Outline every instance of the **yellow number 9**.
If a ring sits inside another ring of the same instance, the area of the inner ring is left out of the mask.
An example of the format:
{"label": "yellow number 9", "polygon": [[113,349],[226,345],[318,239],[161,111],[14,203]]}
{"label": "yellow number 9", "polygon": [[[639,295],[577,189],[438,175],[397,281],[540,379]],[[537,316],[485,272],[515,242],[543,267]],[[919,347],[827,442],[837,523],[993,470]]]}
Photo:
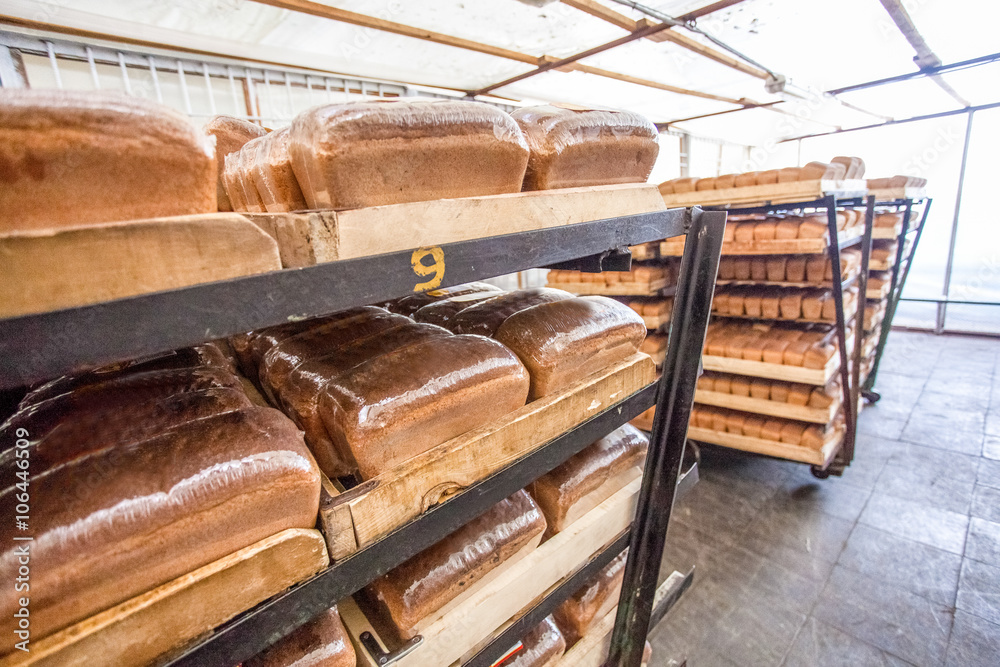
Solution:
{"label": "yellow number 9", "polygon": [[[425,282],[416,284],[413,292],[420,292],[437,288],[443,281],[445,270],[444,254],[442,248],[436,246],[415,249],[411,257],[411,262],[414,273],[419,276],[424,277],[434,275],[431,279]],[[429,265],[425,264],[423,260],[429,256],[433,263]]]}

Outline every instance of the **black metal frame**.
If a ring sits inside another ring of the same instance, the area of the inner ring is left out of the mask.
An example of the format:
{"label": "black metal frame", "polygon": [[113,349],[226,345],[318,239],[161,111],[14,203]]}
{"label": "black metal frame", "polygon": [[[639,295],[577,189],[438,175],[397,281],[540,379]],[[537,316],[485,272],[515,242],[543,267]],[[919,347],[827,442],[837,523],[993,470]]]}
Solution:
{"label": "black metal frame", "polygon": [[[164,664],[230,667],[258,653],[348,595],[428,547],[619,426],[657,404],[657,420],[639,500],[639,512],[632,528],[560,587],[538,612],[564,600],[587,573],[621,552],[627,542],[632,545],[620,607],[632,609],[636,601],[647,611],[629,620],[626,629],[616,627],[616,645],[622,644],[622,631],[642,638],[639,655],[616,658],[616,667],[638,667],[645,638],[669,513],[675,495],[697,478],[696,466],[681,479],[684,438],[703,344],[725,222],[725,213],[678,209],[444,245],[447,268],[441,287],[576,259],[580,267],[620,268],[624,247],[689,234],[680,275],[666,369],[659,383],[647,386],[356,553],[215,629],[212,633],[168,655]],[[10,388],[100,364],[152,354],[290,320],[302,319],[409,294],[421,279],[414,276],[409,251],[248,277],[54,312],[0,320],[0,388]],[[492,647],[516,643],[516,632],[530,628],[525,621],[495,638]]]}
{"label": "black metal frame", "polygon": [[[869,263],[872,244],[872,228],[876,203],[874,197],[837,198],[833,193],[812,201],[765,205],[754,207],[741,207],[737,206],[715,207],[711,210],[725,210],[734,215],[762,213],[773,214],[808,209],[825,209],[827,216],[828,233],[830,240],[827,251],[832,265],[833,277],[831,286],[835,304],[836,316],[835,326],[841,360],[840,371],[845,419],[845,438],[837,454],[827,467],[812,466],[813,475],[823,479],[832,474],[839,476],[852,461],[856,442],[856,429],[859,412],[861,393],[858,388],[860,382],[861,354],[864,342],[864,315]],[[839,241],[836,213],[838,207],[855,207],[866,206],[863,233],[859,236]],[[845,315],[843,294],[845,289],[855,284],[859,285],[858,306],[855,316],[855,334],[853,352],[849,357],[847,346],[847,319]],[[840,254],[842,250],[860,244],[862,252],[862,263],[858,277],[845,280],[841,273]]]}
{"label": "black metal frame", "polygon": [[[886,310],[881,324],[874,363],[862,386],[862,394],[868,401],[877,402],[881,397],[874,389],[881,358],[888,340],[896,310],[901,299],[910,268],[927,221],[930,208],[933,200],[929,198],[914,199],[907,198],[896,200],[876,203],[876,206],[894,206],[897,210],[903,207],[903,217],[901,231],[897,239],[897,249],[894,263],[890,270],[892,274]],[[913,213],[913,206],[923,203],[919,224],[911,228],[910,223]],[[916,232],[910,248],[906,248],[908,235]]]}

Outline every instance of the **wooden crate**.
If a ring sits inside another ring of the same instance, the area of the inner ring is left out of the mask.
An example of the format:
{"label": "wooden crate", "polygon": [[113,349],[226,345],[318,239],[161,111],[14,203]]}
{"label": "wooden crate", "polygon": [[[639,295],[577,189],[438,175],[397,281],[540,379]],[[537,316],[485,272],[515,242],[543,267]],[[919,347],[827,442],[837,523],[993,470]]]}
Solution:
{"label": "wooden crate", "polygon": [[247,214],[247,216],[278,241],[283,266],[290,268],[423,247],[562,226],[610,218],[666,210],[656,186],[641,184],[624,184],[416,202],[338,211],[332,210],[269,214]]}
{"label": "wooden crate", "polygon": [[566,291],[579,295],[630,296],[659,296],[668,285],[666,278],[646,283],[617,283],[609,285],[602,283],[548,283],[547,287]]}
{"label": "wooden crate", "polygon": [[[795,366],[708,355],[703,355],[702,360],[704,370],[719,371],[727,373],[821,386],[826,386],[834,376],[840,368],[840,354],[834,354],[823,369],[813,369]],[[848,349],[852,349],[849,341]]]}
{"label": "wooden crate", "polygon": [[667,207],[712,206],[738,205],[744,208],[763,205],[814,201],[832,193],[839,198],[864,197],[867,193],[867,183],[863,180],[853,179],[851,180],[821,180],[799,181],[713,190],[707,190],[685,193],[661,195]]}
{"label": "wooden crate", "polygon": [[842,430],[832,432],[821,450],[816,450],[806,447],[746,436],[689,426],[687,435],[689,439],[701,442],[718,445],[764,455],[825,467],[830,463],[843,442],[844,434]]}
{"label": "wooden crate", "polygon": [[[608,544],[631,523],[642,479],[636,479],[562,531],[545,542],[483,586],[429,625],[422,633],[424,640],[422,644],[395,664],[399,667],[439,667],[451,665],[467,654],[512,618],[570,575]],[[358,651],[359,667],[380,667],[361,646],[357,639],[365,630],[378,637],[377,631],[352,600],[345,600],[338,606],[343,620]]]}
{"label": "wooden crate", "polygon": [[694,398],[696,403],[726,408],[765,415],[821,424],[830,424],[840,410],[841,404],[840,400],[835,401],[829,408],[821,409],[780,402],[698,389]]}
{"label": "wooden crate", "polygon": [[159,656],[193,639],[327,567],[329,560],[322,536],[318,530],[290,529],[277,534],[40,640],[32,639],[30,654],[17,651],[0,659],[0,666],[73,667],[92,667],[96,665],[114,665],[118,667],[138,667],[154,663]]}
{"label": "wooden crate", "polygon": [[493,473],[639,390],[655,380],[655,365],[647,355],[639,353],[577,383],[563,391],[532,402],[496,422],[464,434],[414,457],[394,468],[344,493],[328,488],[328,496],[320,505],[325,531],[335,559],[344,557],[413,519],[431,507],[450,498],[463,489]]}
{"label": "wooden crate", "polygon": [[281,265],[277,243],[244,216],[232,213],[216,213],[98,224],[71,229],[3,233],[0,237],[0,274],[8,278],[0,282],[0,317],[10,317],[86,305],[142,294],[279,270]]}

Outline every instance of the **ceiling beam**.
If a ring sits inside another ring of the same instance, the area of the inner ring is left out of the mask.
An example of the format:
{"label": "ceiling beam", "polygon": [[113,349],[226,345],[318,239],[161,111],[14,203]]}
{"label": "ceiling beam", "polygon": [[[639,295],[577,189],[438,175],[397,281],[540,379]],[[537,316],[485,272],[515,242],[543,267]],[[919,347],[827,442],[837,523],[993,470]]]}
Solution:
{"label": "ceiling beam", "polygon": [[572,67],[573,71],[577,71],[653,88],[669,92],[722,102],[743,107],[749,104],[756,104],[751,100],[740,100],[679,87],[650,80],[617,73],[576,62]]}
{"label": "ceiling beam", "polygon": [[[669,28],[650,35],[646,39],[657,42],[669,41],[699,55],[752,76],[765,80],[769,77],[766,72],[703,44],[680,32]],[[635,20],[594,0],[561,0],[562,3],[631,32],[652,24],[647,19]],[[735,2],[724,3],[727,7],[742,1],[742,0]]]}

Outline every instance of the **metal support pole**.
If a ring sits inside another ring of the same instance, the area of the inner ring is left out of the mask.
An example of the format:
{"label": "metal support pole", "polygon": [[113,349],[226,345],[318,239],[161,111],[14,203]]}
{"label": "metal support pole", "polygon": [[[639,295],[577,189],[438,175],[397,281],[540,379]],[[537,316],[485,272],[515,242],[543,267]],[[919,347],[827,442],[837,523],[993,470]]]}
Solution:
{"label": "metal support pole", "polygon": [[875,204],[875,196],[868,196],[866,202],[866,211],[861,250],[862,254],[860,272],[857,283],[858,287],[857,311],[855,318],[855,336],[852,366],[851,396],[854,419],[854,427],[849,437],[845,437],[845,441],[838,458],[838,462],[849,466],[854,457],[857,422],[861,398],[861,386],[860,372],[864,347],[864,328],[867,299],[866,295],[869,272]]}
{"label": "metal support pole", "polygon": [[28,83],[22,58],[19,52],[6,46],[0,45],[0,87],[9,88],[28,88]]}
{"label": "metal support pole", "polygon": [[[836,197],[828,194],[822,201],[827,213],[829,244],[828,254],[831,262],[832,276],[832,287],[836,316],[836,333],[838,344],[838,353],[841,359],[840,368],[845,419],[845,438],[839,456],[843,457],[844,452],[853,452],[856,428],[858,387],[851,385],[851,358],[848,352],[846,329],[846,318],[843,295],[843,276],[841,271],[840,252],[837,224]],[[831,469],[831,473],[840,474],[845,461],[837,460],[839,469]],[[863,315],[862,301],[864,294],[859,291],[858,306]],[[855,345],[864,332],[855,330]],[[865,276],[859,275],[859,284]],[[818,472],[820,468],[814,467],[814,472]]]}
{"label": "metal support pole", "polygon": [[726,217],[725,212],[706,212],[694,209],[688,212],[691,217],[681,266],[662,377],[659,384],[657,403],[644,475],[631,536],[622,589],[607,666],[614,667],[639,667],[650,622],[658,575],[682,462],[688,423],[693,402],[717,274]]}
{"label": "metal support pole", "polygon": [[[945,272],[943,292],[943,299],[947,301],[949,294],[957,235],[964,185],[974,114],[975,112],[970,110],[968,114],[956,201],[949,244],[949,248]],[[942,302],[938,304],[935,333],[940,334],[944,329],[947,303]]]}

